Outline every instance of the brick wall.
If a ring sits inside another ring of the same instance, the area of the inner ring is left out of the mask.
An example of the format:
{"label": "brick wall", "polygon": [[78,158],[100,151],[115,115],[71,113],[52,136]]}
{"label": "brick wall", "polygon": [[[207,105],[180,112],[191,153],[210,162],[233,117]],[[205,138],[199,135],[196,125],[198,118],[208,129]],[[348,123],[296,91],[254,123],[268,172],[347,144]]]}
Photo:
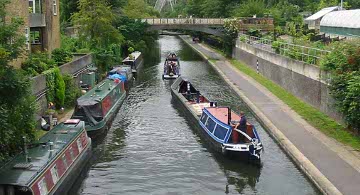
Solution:
{"label": "brick wall", "polygon": [[[25,35],[25,29],[28,28],[29,30],[29,8],[28,10],[29,4],[27,0],[11,0],[10,5],[9,3],[6,9],[7,13],[6,21],[11,21],[11,18],[15,17],[19,17],[23,19],[24,23],[24,25],[19,29],[19,33],[23,33],[21,34]],[[28,54],[28,52],[26,49],[25,51],[22,56],[21,56],[16,60],[15,60],[10,64],[17,68],[19,68],[21,67],[21,63],[25,60]],[[23,46],[26,47],[26,46],[27,45]]]}
{"label": "brick wall", "polygon": [[45,18],[46,22],[46,25],[44,33],[44,48],[50,53],[55,49],[60,47],[61,38],[60,33],[60,8],[59,10],[60,5],[60,1],[56,0],[57,4],[57,10],[56,15],[54,15],[53,0],[45,0],[47,1],[43,1]]}

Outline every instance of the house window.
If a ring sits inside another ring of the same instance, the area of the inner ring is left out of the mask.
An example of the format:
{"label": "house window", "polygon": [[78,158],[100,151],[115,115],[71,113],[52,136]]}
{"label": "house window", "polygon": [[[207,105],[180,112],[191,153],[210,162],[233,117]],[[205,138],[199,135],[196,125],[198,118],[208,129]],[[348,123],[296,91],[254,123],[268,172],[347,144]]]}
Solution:
{"label": "house window", "polygon": [[29,28],[25,28],[25,33],[26,43],[26,47],[28,51],[30,48],[30,35]]}
{"label": "house window", "polygon": [[29,0],[29,13],[42,13],[42,11],[41,0]]}
{"label": "house window", "polygon": [[53,0],[53,14],[56,15],[57,15],[57,0]]}
{"label": "house window", "polygon": [[30,35],[30,43],[33,44],[41,44],[41,31],[39,30],[31,30]]}
{"label": "house window", "polygon": [[47,195],[48,191],[46,183],[45,177],[38,182],[38,186],[40,194],[41,195]]}
{"label": "house window", "polygon": [[59,179],[58,173],[56,165],[54,165],[50,170],[52,178],[54,185],[56,184]]}

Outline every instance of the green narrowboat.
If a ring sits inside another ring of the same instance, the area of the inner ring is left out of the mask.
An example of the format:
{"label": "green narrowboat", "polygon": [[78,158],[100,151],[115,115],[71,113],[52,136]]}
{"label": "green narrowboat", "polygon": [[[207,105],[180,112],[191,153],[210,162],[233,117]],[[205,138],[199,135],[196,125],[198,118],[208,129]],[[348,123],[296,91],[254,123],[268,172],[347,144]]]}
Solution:
{"label": "green narrowboat", "polygon": [[87,135],[84,122],[79,120],[69,120],[58,125],[46,134],[37,142],[25,147],[24,152],[17,155],[0,168],[0,195],[41,195],[66,194],[78,177],[86,163],[91,158],[91,140]]}
{"label": "green narrowboat", "polygon": [[77,104],[72,119],[79,119],[85,122],[85,127],[87,132],[89,136],[93,139],[100,135],[105,135],[113,119],[117,113],[126,97],[126,92],[124,87],[124,83],[118,79],[113,80],[111,79],[105,79],[77,100]]}

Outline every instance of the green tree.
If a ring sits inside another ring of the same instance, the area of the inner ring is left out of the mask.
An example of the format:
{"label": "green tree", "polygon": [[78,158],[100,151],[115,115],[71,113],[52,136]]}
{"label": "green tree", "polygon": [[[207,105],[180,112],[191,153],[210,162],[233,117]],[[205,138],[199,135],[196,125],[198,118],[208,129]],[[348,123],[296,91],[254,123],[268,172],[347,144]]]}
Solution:
{"label": "green tree", "polygon": [[[80,0],[79,7],[79,12],[73,14],[72,19],[73,23],[80,26],[80,31],[79,40],[84,43],[87,43],[89,48],[95,53],[95,59],[100,70],[100,71],[105,72],[112,63],[114,63],[113,59],[117,57],[114,52],[114,48],[120,48],[123,41],[123,36],[119,33],[118,29],[115,28],[113,24],[115,22],[116,16],[113,11],[111,7],[105,1],[101,0]],[[112,57],[106,60],[104,57],[109,57],[110,54]]]}
{"label": "green tree", "polygon": [[257,16],[255,17],[263,17],[267,10],[265,2],[262,0],[247,0],[247,1],[238,6],[233,12],[233,15],[239,17],[251,17],[255,15]]}
{"label": "green tree", "polygon": [[126,6],[124,7],[123,11],[126,16],[133,19],[144,18],[148,18],[155,17],[159,15],[156,11],[143,0],[130,0]]}
{"label": "green tree", "polygon": [[24,75],[22,71],[13,69],[9,64],[9,63],[20,55],[22,50],[25,45],[24,38],[20,33],[19,27],[23,24],[20,18],[13,18],[9,21],[5,21],[4,19],[7,15],[6,10],[6,5],[11,1],[7,0],[0,0],[0,125],[0,162],[5,161],[8,157],[13,155],[21,149],[22,143],[22,137],[25,136],[30,141],[34,139],[34,129],[35,125],[34,120],[34,115],[36,108],[31,92],[31,83],[28,77]]}
{"label": "green tree", "polygon": [[9,62],[17,58],[22,52],[25,46],[24,41],[25,41],[25,37],[21,34],[23,32],[18,30],[24,23],[22,19],[23,18],[15,17],[11,17],[10,22],[6,22],[5,17],[6,19],[6,8],[5,6],[11,1],[9,0],[0,0],[0,65],[6,66]]}
{"label": "green tree", "polygon": [[79,5],[79,12],[73,14],[72,19],[74,25],[80,25],[80,38],[85,42],[90,42],[90,47],[94,48],[98,47],[105,48],[111,44],[114,43],[120,44],[124,38],[122,36],[112,24],[115,20],[115,16],[111,9],[111,7],[107,5],[107,3],[102,0],[80,0]]}

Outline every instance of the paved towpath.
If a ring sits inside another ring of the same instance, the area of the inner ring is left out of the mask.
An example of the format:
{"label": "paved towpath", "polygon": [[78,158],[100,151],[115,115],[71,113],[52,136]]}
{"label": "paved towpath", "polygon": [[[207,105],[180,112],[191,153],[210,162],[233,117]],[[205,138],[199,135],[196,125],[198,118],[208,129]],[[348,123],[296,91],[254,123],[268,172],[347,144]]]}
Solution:
{"label": "paved towpath", "polygon": [[[215,65],[222,75],[237,88],[259,111],[263,115],[268,119],[269,123],[276,127],[294,147],[296,151],[300,154],[300,159],[295,160],[298,165],[305,171],[310,178],[322,188],[334,189],[336,190],[322,191],[331,194],[340,194],[339,193],[350,195],[360,195],[360,162],[359,153],[345,146],[326,136],[314,128],[310,125],[296,113],[280,100],[272,94],[265,88],[254,80],[233,67],[225,58],[202,44],[194,44],[188,36],[181,36],[182,39],[199,52],[206,56],[211,61],[215,60]],[[310,164],[317,171],[310,169],[306,171],[306,167]],[[320,176],[315,174],[316,171],[319,172]],[[324,179],[328,182],[323,182]],[[305,159],[303,162],[301,158]],[[323,187],[321,183],[325,184]],[[306,161],[309,163],[304,163]]]}

